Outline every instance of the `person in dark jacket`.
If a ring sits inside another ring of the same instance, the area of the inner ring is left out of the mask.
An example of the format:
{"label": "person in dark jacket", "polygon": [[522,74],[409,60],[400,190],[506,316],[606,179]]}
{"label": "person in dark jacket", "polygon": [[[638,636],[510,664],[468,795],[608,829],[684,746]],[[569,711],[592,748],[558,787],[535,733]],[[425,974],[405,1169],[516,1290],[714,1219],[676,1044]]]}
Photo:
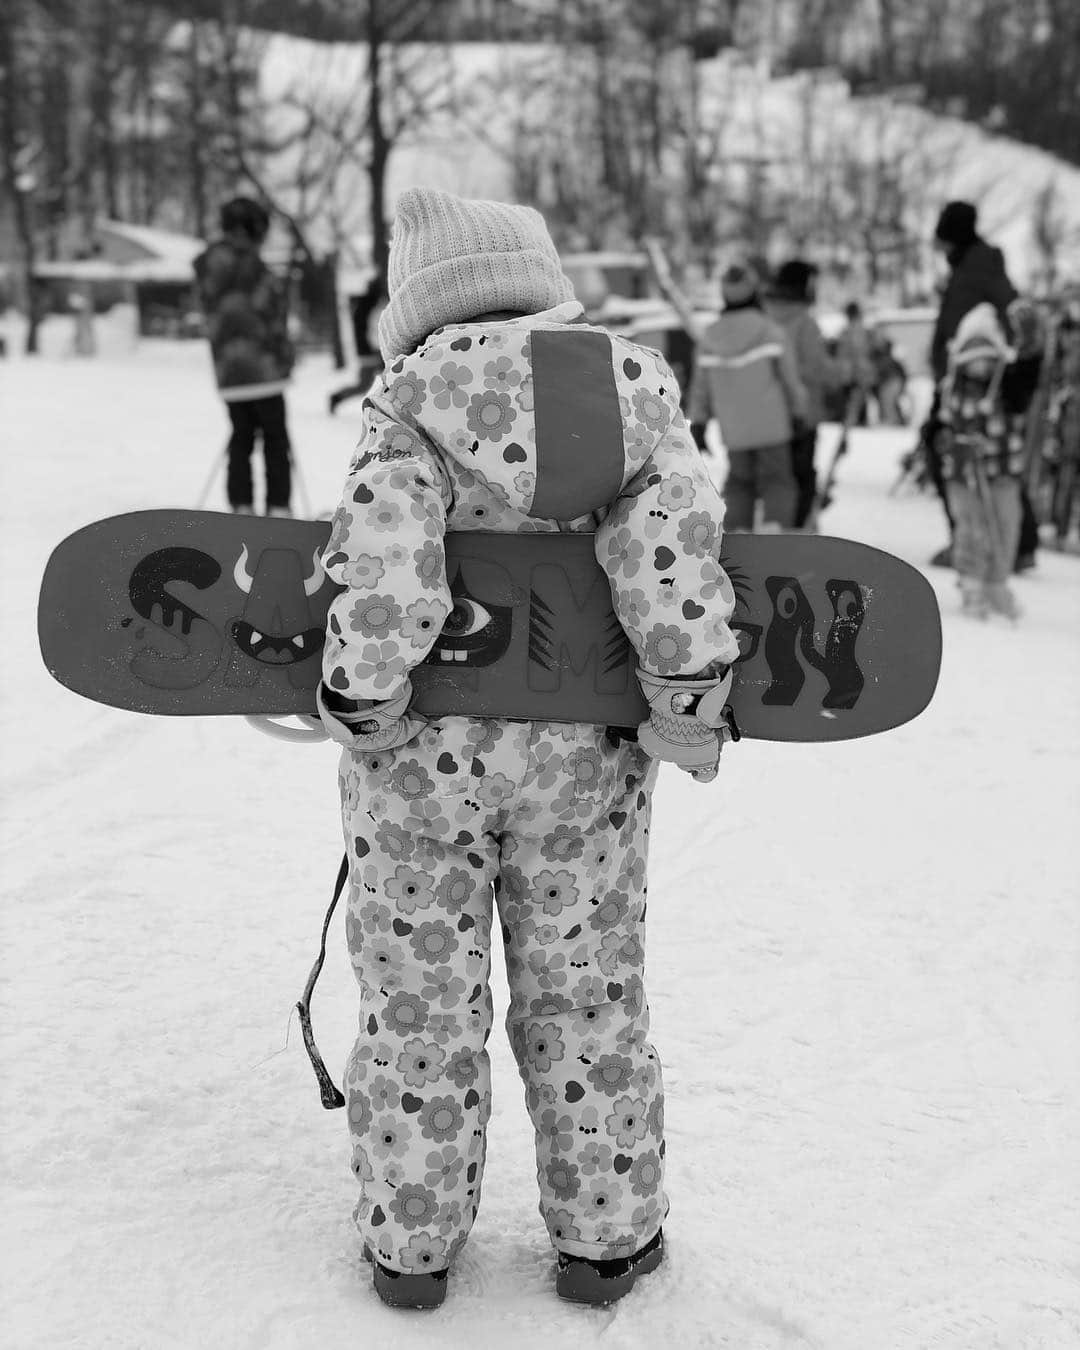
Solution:
{"label": "person in dark jacket", "polygon": [[978,304],[987,302],[992,305],[1007,333],[1011,331],[1008,309],[1018,295],[1007,275],[1002,251],[986,242],[977,233],[977,210],[973,204],[961,200],[946,203],[940,214],[935,231],[935,245],[944,252],[950,272],[942,297],[931,345],[931,363],[935,382],[945,377],[948,365],[948,344],[955,335],[961,321]]}
{"label": "person in dark jacket", "polygon": [[[982,302],[991,304],[1008,336],[1012,334],[1010,308],[1019,297],[1007,274],[1002,251],[986,242],[977,231],[977,208],[970,201],[949,201],[941,210],[935,231],[935,246],[942,250],[950,267],[931,344],[931,364],[935,382],[939,387],[947,371],[949,345],[964,317]],[[941,499],[952,535],[954,524],[937,447],[940,432],[939,401],[937,393],[922,434],[930,476]],[[1026,490],[1021,492],[1022,520],[1016,564],[1017,571],[1033,567],[1038,539],[1037,524]],[[939,552],[932,561],[947,566],[951,565],[951,544]],[[1015,379],[1015,372],[1006,377],[1007,390],[1026,388],[1029,381]],[[1010,401],[1010,413],[1019,414],[1027,410],[1014,396]]]}
{"label": "person in dark jacket", "polygon": [[229,412],[232,429],[228,447],[227,495],[233,511],[251,514],[253,507],[251,459],[257,436],[261,435],[266,469],[266,515],[290,516],[291,474],[291,447],[287,428],[284,392],[295,358],[287,327],[287,306],[284,286],[261,259],[260,248],[269,229],[269,217],[262,205],[250,198],[238,197],[224,203],[220,214],[221,236],[196,259],[194,264],[219,390]]}
{"label": "person in dark jacket", "polygon": [[791,439],[791,465],[797,488],[794,528],[803,529],[811,526],[817,492],[815,457],[819,423],[826,420],[828,396],[842,390],[851,378],[847,365],[829,354],[824,338],[812,312],[816,296],[817,266],[802,259],[790,259],[779,267],[766,294],[765,309],[768,316],[780,325],[793,353],[798,376],[807,396],[805,419],[800,419]]}

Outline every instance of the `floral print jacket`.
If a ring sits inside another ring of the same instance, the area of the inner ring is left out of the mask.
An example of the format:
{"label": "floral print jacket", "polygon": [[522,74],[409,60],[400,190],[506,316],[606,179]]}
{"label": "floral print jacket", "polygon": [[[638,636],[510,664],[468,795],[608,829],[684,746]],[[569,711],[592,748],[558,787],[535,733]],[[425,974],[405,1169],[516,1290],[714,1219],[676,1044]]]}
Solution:
{"label": "floral print jacket", "polygon": [[415,353],[395,359],[365,402],[363,435],[352,460],[322,562],[329,577],[346,588],[331,603],[323,667],[325,685],[346,699],[383,701],[401,694],[410,671],[426,657],[452,608],[442,541],[447,530],[595,532],[597,558],[611,582],[614,607],[645,669],[660,676],[691,675],[738,658],[738,644],[727,622],[736,603],[731,583],[719,563],[723,502],[706,472],[679,407],[679,388],[660,355],[583,322],[580,304],[568,302],[541,314],[440,328]]}

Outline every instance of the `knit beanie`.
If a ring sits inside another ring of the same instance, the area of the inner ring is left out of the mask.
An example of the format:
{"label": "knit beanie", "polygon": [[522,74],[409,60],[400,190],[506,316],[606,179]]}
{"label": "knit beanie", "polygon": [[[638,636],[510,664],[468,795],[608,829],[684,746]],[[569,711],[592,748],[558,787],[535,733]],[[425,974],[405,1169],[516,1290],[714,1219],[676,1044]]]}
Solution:
{"label": "knit beanie", "polygon": [[531,207],[484,200],[467,200],[439,189],[409,188],[398,199],[388,265],[389,302],[379,322],[380,347],[385,360],[414,351],[431,332],[447,324],[466,322],[488,312],[505,310],[534,314],[574,298],[572,285],[562,271],[558,254],[541,215]]}
{"label": "knit beanie", "polygon": [[975,206],[968,201],[949,201],[941,211],[935,230],[935,238],[943,243],[963,246],[972,243],[976,237],[977,210]]}
{"label": "knit beanie", "polygon": [[758,291],[758,277],[748,265],[743,263],[733,263],[727,267],[721,277],[721,294],[726,307],[746,305],[753,301]]}

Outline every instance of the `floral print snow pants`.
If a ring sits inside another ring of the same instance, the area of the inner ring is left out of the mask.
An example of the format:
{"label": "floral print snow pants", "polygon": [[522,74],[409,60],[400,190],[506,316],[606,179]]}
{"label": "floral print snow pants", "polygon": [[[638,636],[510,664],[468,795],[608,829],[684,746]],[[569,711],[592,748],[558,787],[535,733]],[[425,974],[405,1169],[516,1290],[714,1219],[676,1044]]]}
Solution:
{"label": "floral print snow pants", "polygon": [[650,1044],[643,981],[647,838],[655,765],[634,743],[615,744],[599,726],[446,718],[430,723],[408,746],[384,752],[344,751],[341,768],[343,815],[350,866],[346,936],[360,991],[360,1035],[348,1062],[345,1085],[354,1172],[362,1187],[356,1217],[362,1235],[385,1266],[404,1271],[446,1268],[468,1236],[479,1205],[491,1100],[487,1042],[494,1014],[489,985],[493,893],[498,908],[510,990],[507,1027],[535,1132],[540,1209],[556,1247],[594,1260],[629,1255],[651,1240],[665,1218],[662,1068]]}

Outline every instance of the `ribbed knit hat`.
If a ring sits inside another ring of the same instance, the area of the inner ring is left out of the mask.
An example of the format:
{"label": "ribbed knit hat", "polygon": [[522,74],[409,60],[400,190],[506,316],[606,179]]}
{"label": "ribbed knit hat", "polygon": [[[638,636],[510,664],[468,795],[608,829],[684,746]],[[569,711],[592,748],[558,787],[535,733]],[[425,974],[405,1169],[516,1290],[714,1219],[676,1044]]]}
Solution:
{"label": "ribbed knit hat", "polygon": [[726,268],[721,277],[721,292],[724,303],[730,306],[746,305],[756,297],[759,287],[759,278],[747,262],[733,262]]}
{"label": "ribbed knit hat", "polygon": [[389,302],[379,322],[380,347],[385,360],[414,351],[428,334],[447,324],[468,321],[482,314],[502,310],[537,313],[574,298],[572,285],[561,269],[559,258],[542,216],[531,207],[484,200],[467,200],[437,189],[409,188],[398,199],[388,265]]}

